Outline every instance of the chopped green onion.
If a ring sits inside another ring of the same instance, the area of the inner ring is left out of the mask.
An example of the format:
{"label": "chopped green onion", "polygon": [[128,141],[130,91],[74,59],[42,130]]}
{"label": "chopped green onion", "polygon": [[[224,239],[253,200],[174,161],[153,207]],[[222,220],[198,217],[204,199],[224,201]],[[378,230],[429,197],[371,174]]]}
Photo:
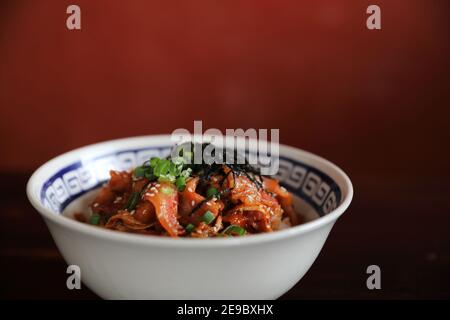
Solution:
{"label": "chopped green onion", "polygon": [[234,225],[229,225],[223,232],[223,234],[234,235],[242,236],[243,235],[247,232],[246,231],[244,228]]}
{"label": "chopped green onion", "polygon": [[171,195],[173,192],[172,188],[165,186],[161,188],[161,192],[165,194]]}
{"label": "chopped green onion", "polygon": [[175,184],[177,188],[180,192],[183,191],[186,185],[186,178],[182,176],[180,176],[176,179]]}
{"label": "chopped green onion", "polygon": [[94,225],[98,225],[100,222],[100,218],[101,218],[99,214],[94,213],[94,214],[91,215],[90,220],[90,224]]}
{"label": "chopped green onion", "polygon": [[168,170],[170,175],[174,177],[180,174],[182,167],[183,166],[178,166],[174,163],[171,161],[169,161],[169,166]]}
{"label": "chopped green onion", "polygon": [[145,167],[143,166],[138,166],[140,167],[136,167],[134,171],[134,175],[137,177],[144,177],[147,171]]}
{"label": "chopped green onion", "polygon": [[216,196],[220,193],[219,192],[215,187],[212,187],[208,189],[206,194],[207,198],[211,199],[212,198],[215,196]]}
{"label": "chopped green onion", "polygon": [[194,225],[190,223],[186,226],[185,231],[189,233],[194,229]]}
{"label": "chopped green onion", "polygon": [[158,179],[159,182],[173,182],[175,181],[175,177],[173,175],[167,174],[169,175],[161,175]]}
{"label": "chopped green onion", "polygon": [[145,178],[147,178],[149,180],[153,180],[155,177],[152,171],[150,170],[145,173]]}
{"label": "chopped green onion", "polygon": [[134,169],[134,176],[138,178],[144,177],[150,180],[152,180],[156,177],[155,176],[153,173],[153,168],[147,165],[141,165],[143,166],[139,166]]}
{"label": "chopped green onion", "polygon": [[190,175],[192,173],[192,169],[190,168],[188,168],[186,169],[182,171],[181,170],[180,176],[181,176],[187,179]]}
{"label": "chopped green onion", "polygon": [[140,197],[140,193],[138,192],[133,192],[128,201],[127,206],[126,204],[126,209],[127,211],[131,211],[134,210],[138,202]]}
{"label": "chopped green onion", "polygon": [[165,161],[167,160],[160,159],[157,164],[154,168],[154,174],[159,177],[166,175],[168,172],[170,164],[170,161]]}
{"label": "chopped green onion", "polygon": [[215,218],[212,212],[208,210],[209,211],[206,211],[204,215],[201,218],[201,220],[207,224],[210,224],[214,219]]}
{"label": "chopped green onion", "polygon": [[181,161],[166,159],[162,159],[155,157],[147,161],[141,166],[135,168],[134,173],[135,177],[144,177],[150,180],[154,180],[156,179],[160,182],[167,182],[174,183],[177,187],[179,191],[183,191],[186,185],[186,181],[189,177],[191,175],[192,169],[184,165]]}
{"label": "chopped green onion", "polygon": [[160,159],[156,157],[155,158],[151,158],[150,161],[151,168],[152,166],[153,168],[157,166],[157,165],[161,159]]}

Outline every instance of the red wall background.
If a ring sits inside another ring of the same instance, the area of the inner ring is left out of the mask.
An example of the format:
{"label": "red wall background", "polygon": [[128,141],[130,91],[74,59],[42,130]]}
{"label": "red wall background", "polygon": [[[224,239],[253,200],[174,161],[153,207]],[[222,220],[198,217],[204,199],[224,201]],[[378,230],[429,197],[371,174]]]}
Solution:
{"label": "red wall background", "polygon": [[[175,128],[193,129],[193,120],[204,120],[204,127],[231,128],[281,128],[281,142],[304,148],[327,157],[353,172],[371,172],[375,179],[380,173],[407,176],[425,174],[417,168],[430,160],[437,166],[447,166],[449,158],[447,147],[449,112],[449,50],[448,5],[446,0],[424,1],[417,0],[375,1],[382,9],[382,30],[370,31],[365,27],[367,1],[300,1],[296,0],[174,1],[55,1],[1,1],[0,9],[0,171],[30,171],[50,158],[73,148],[99,141],[126,136],[172,132]],[[66,27],[66,6],[76,3],[82,8],[82,31],[69,31]]]}
{"label": "red wall background", "polygon": [[[292,298],[449,298],[450,260],[449,142],[450,138],[450,49],[449,2],[445,0],[358,1],[354,0],[234,0],[158,1],[136,0],[124,1],[102,0],[0,0],[0,200],[2,204],[0,230],[0,273],[6,275],[0,287],[0,296],[22,298],[63,297],[67,298],[96,297],[88,291],[70,293],[65,287],[66,266],[41,219],[26,199],[25,184],[32,171],[47,160],[70,149],[99,141],[135,135],[169,133],[178,128],[193,129],[193,120],[203,120],[204,128],[280,128],[281,142],[316,152],[338,164],[348,173],[354,184],[355,196],[348,213],[338,222],[317,262],[302,282],[285,296]],[[383,290],[377,294],[365,288],[365,267],[375,263],[383,267]],[[382,12],[382,30],[370,31],[366,28],[366,7],[371,4],[380,5]],[[81,7],[82,31],[69,31],[66,27],[66,7],[74,3]],[[37,276],[29,277],[31,265]]]}

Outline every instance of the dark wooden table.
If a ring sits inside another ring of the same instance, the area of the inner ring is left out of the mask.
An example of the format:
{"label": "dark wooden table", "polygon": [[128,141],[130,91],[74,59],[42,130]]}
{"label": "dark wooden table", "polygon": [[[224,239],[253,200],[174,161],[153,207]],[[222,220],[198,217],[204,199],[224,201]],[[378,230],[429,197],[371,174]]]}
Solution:
{"label": "dark wooden table", "polygon": [[[402,182],[349,172],[354,182],[356,192],[352,206],[337,223],[317,260],[303,279],[281,298],[288,299],[382,299],[450,298],[450,203],[449,199],[450,189],[446,181],[414,181]],[[1,177],[0,194],[2,206],[0,229],[0,271],[1,279],[0,294],[2,298],[20,299],[24,298],[37,299],[55,298],[60,299],[99,299],[87,288],[69,291],[66,287],[66,264],[57,250],[43,221],[26,199],[25,188],[29,173],[2,173]],[[381,290],[368,290],[366,286],[366,267],[373,264],[381,267]],[[281,267],[277,272],[284,272]]]}

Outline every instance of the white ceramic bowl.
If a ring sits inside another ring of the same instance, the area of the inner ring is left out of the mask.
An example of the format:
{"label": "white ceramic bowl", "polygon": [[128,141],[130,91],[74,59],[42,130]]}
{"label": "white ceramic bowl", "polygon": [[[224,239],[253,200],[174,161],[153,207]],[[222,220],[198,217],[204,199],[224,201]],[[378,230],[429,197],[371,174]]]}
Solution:
{"label": "white ceramic bowl", "polygon": [[109,299],[272,299],[280,297],[300,280],[315,260],[336,220],[349,206],[353,193],[351,182],[344,172],[330,162],[310,153],[292,147],[280,145],[280,164],[279,179],[285,187],[296,195],[295,208],[310,221],[302,225],[271,233],[232,238],[197,239],[185,238],[177,239],[131,234],[107,230],[75,221],[65,215],[81,208],[89,199],[101,183],[107,180],[109,169],[126,169],[139,164],[150,157],[166,154],[172,144],[169,135],[130,138],[110,141],[83,147],[54,158],[39,168],[31,177],[27,186],[27,193],[30,201],[44,219],[60,252],[68,264],[80,266],[82,282],[101,297]]}

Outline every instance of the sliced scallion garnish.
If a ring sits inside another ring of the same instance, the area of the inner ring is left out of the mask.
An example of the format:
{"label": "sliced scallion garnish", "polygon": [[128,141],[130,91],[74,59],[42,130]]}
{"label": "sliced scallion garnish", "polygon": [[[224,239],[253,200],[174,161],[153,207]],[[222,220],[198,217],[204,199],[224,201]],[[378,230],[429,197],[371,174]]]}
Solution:
{"label": "sliced scallion garnish", "polygon": [[219,193],[219,192],[215,187],[211,187],[207,190],[206,196],[210,199],[218,195]]}
{"label": "sliced scallion garnish", "polygon": [[201,220],[207,224],[210,224],[214,219],[215,218],[213,213],[209,210],[205,212],[201,218]]}
{"label": "sliced scallion garnish", "polygon": [[175,184],[177,188],[180,192],[183,191],[186,185],[186,178],[184,176],[180,176],[176,179]]}
{"label": "sliced scallion garnish", "polygon": [[194,229],[194,225],[190,223],[186,226],[185,231],[189,233]]}
{"label": "sliced scallion garnish", "polygon": [[247,231],[243,228],[235,225],[230,225],[222,232],[223,234],[232,235],[236,235],[241,236],[245,234],[246,232]]}
{"label": "sliced scallion garnish", "polygon": [[91,215],[90,220],[90,224],[94,225],[98,225],[100,222],[100,218],[101,218],[99,214],[94,213],[94,214]]}
{"label": "sliced scallion garnish", "polygon": [[126,208],[127,211],[131,211],[134,210],[138,202],[140,197],[140,193],[138,192],[133,192],[130,197],[127,203]]}
{"label": "sliced scallion garnish", "polygon": [[135,178],[144,177],[150,180],[156,179],[160,182],[170,182],[176,184],[179,191],[183,191],[185,187],[187,178],[191,175],[192,169],[186,166],[185,166],[184,162],[175,160],[175,162],[169,159],[161,159],[155,157],[146,162],[141,166],[135,168],[134,172]]}
{"label": "sliced scallion garnish", "polygon": [[167,186],[163,186],[161,189],[161,192],[165,194],[171,195],[173,193],[173,189],[172,188]]}
{"label": "sliced scallion garnish", "polygon": [[140,167],[136,167],[134,171],[134,175],[137,177],[144,177],[147,171],[146,167],[142,166],[138,166]]}

